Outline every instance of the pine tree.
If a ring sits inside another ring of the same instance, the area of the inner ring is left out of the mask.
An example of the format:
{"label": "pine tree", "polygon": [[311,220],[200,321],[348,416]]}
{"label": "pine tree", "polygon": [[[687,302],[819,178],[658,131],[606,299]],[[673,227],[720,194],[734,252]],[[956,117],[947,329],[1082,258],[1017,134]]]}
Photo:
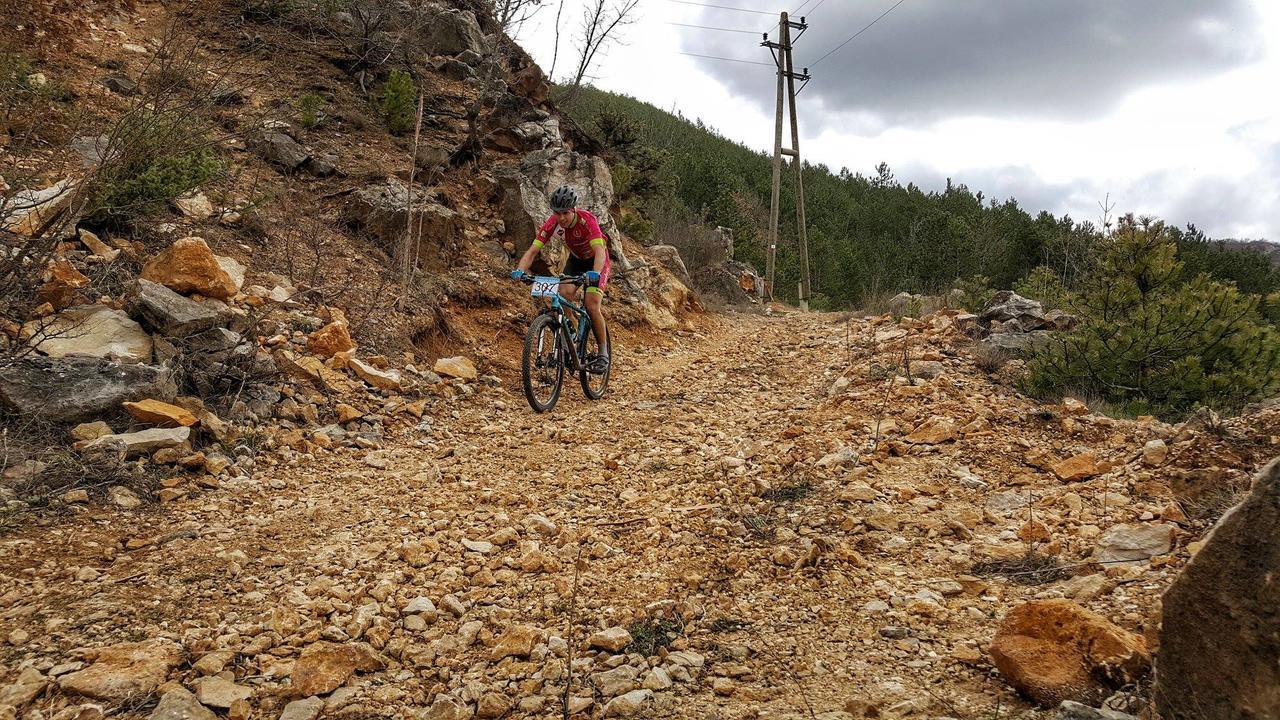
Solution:
{"label": "pine tree", "polygon": [[1103,241],[1097,270],[1080,291],[1067,293],[1065,306],[1080,317],[1079,327],[1043,347],[1031,360],[1029,378],[1030,387],[1044,394],[1077,391],[1092,393],[1133,412],[1179,415],[1199,405],[1231,409],[1280,391],[1280,333],[1260,315],[1261,296],[1242,294],[1233,283],[1214,280],[1204,272],[1187,279],[1170,232],[1160,223],[1126,218],[1113,235]]}
{"label": "pine tree", "polygon": [[415,88],[411,76],[406,72],[395,70],[390,75],[384,87],[381,103],[381,109],[391,132],[398,135],[413,129],[414,125],[416,107]]}

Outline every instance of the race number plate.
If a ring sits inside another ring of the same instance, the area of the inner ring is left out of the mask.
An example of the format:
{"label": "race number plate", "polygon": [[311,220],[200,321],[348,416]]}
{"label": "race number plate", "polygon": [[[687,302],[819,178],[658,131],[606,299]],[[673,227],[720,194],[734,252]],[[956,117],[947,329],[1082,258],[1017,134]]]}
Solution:
{"label": "race number plate", "polygon": [[531,296],[536,297],[555,297],[558,293],[559,279],[547,277],[536,277],[531,287]]}

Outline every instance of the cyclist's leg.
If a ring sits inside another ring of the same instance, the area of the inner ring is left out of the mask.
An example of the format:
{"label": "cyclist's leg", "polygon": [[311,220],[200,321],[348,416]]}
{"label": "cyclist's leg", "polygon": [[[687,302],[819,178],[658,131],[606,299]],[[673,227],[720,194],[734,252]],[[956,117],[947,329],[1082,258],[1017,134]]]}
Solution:
{"label": "cyclist's leg", "polygon": [[[591,269],[590,264],[574,255],[570,252],[563,271],[565,275],[577,275],[585,272]],[[560,286],[560,294],[570,301],[577,302],[578,286],[563,282]]]}
{"label": "cyclist's leg", "polygon": [[606,259],[599,281],[586,289],[585,304],[593,325],[593,329],[600,347],[599,358],[600,358],[599,369],[601,371],[608,368],[610,351],[607,332],[606,322],[603,310],[604,291],[607,284],[611,265],[610,261]]}

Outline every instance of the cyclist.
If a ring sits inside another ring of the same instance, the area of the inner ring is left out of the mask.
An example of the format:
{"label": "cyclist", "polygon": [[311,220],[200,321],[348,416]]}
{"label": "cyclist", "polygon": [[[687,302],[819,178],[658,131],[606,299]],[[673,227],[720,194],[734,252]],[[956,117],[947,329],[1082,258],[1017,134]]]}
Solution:
{"label": "cyclist", "polygon": [[[596,217],[588,211],[577,207],[579,194],[571,187],[563,184],[550,195],[550,203],[553,214],[540,228],[534,241],[511,274],[512,279],[523,280],[545,243],[555,237],[562,239],[569,252],[564,275],[586,275],[587,285],[584,304],[589,314],[599,346],[599,355],[589,360],[588,371],[595,373],[605,373],[609,367],[609,349],[602,303],[611,265],[607,244]],[[569,300],[576,300],[577,286],[562,286],[561,293]]]}

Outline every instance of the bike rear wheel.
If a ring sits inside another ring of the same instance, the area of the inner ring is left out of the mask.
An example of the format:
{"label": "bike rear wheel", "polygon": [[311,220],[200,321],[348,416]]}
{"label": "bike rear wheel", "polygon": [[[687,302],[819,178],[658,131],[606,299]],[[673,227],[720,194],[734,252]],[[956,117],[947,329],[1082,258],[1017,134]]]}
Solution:
{"label": "bike rear wheel", "polygon": [[[585,396],[592,400],[600,400],[607,390],[610,374],[617,357],[616,351],[611,342],[608,342],[611,362],[608,370],[603,373],[590,373],[587,368],[588,363],[584,362],[580,372],[580,381]],[[586,346],[583,356],[588,357],[595,353],[599,353],[600,347],[593,324],[589,324],[587,334],[583,341]],[[611,337],[606,327],[606,338]]]}
{"label": "bike rear wheel", "polygon": [[538,413],[551,412],[559,398],[563,383],[566,360],[560,340],[557,321],[551,314],[541,314],[532,321],[527,332],[522,355],[522,377],[524,393],[531,407]]}

